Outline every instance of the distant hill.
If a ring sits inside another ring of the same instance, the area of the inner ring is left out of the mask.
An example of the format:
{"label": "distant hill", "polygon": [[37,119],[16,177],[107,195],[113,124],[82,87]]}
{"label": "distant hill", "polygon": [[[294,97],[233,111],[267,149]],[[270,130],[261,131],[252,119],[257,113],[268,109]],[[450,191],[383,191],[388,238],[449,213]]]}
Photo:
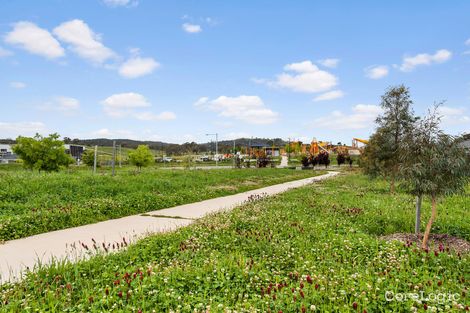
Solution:
{"label": "distant hill", "polygon": [[[139,145],[147,145],[153,150],[163,150],[168,154],[178,154],[190,152],[200,153],[202,152],[215,151],[215,141],[203,143],[189,142],[181,144],[170,143],[159,141],[143,141],[128,139],[109,139],[105,138],[87,139],[72,139],[67,137],[63,137],[64,143],[91,146],[111,147],[114,140],[117,145],[121,145],[122,147],[134,149]],[[280,138],[240,138],[233,140],[223,140],[218,142],[219,153],[224,153],[231,152],[233,149],[234,140],[237,150],[241,147],[247,147],[251,144],[255,145],[276,146],[280,147],[284,146],[288,143]],[[0,143],[9,144],[14,144],[16,140],[8,139],[0,139]]]}

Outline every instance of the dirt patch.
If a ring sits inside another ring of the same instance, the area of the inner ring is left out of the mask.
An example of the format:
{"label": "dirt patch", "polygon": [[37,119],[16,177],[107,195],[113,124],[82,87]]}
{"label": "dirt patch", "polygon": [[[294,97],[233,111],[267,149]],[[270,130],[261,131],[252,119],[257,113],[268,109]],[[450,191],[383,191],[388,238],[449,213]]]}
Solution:
{"label": "dirt patch", "polygon": [[246,180],[242,182],[242,185],[247,186],[255,186],[259,184],[259,182],[254,181],[250,180]]}
{"label": "dirt patch", "polygon": [[239,189],[235,186],[229,185],[221,185],[219,186],[210,186],[209,188],[210,190],[214,190],[231,191],[235,191]]}
{"label": "dirt patch", "polygon": [[348,208],[346,209],[346,213],[351,216],[355,216],[358,215],[363,212],[363,209],[362,208],[352,207],[353,208]]}
{"label": "dirt patch", "polygon": [[[451,250],[458,253],[470,253],[470,242],[464,239],[453,236],[446,234],[430,234],[430,237],[428,243],[431,250],[446,251]],[[420,247],[421,247],[423,233],[419,235],[407,233],[397,233],[389,235],[380,237],[380,239],[388,241],[398,241],[402,242],[406,244],[415,243]]]}

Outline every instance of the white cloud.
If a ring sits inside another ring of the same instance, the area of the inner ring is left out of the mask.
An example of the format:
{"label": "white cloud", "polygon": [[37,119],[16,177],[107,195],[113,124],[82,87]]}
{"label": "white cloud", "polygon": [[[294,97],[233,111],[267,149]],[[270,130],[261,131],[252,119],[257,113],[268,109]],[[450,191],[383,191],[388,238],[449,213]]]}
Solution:
{"label": "white cloud", "polygon": [[80,107],[80,103],[77,99],[69,97],[59,96],[54,99],[58,109],[62,111],[69,111],[78,110]]}
{"label": "white cloud", "polygon": [[132,113],[132,110],[136,108],[150,107],[151,105],[143,95],[136,93],[131,92],[127,93],[123,93],[117,94],[112,95],[105,99],[101,102],[104,108],[105,113],[110,116],[117,117],[123,117]]}
{"label": "white cloud", "polygon": [[124,138],[128,139],[141,140],[142,138],[143,137],[136,136],[134,132],[127,130],[111,130],[107,128],[103,128],[92,132],[91,135],[95,137],[106,138]]}
{"label": "white cloud", "polygon": [[232,118],[251,124],[270,124],[275,122],[278,120],[279,114],[271,110],[265,106],[261,98],[257,96],[250,96],[243,95],[236,97],[221,96],[214,100],[210,100],[206,97],[202,97],[193,104],[197,107],[204,108],[216,112],[218,112],[219,116]]}
{"label": "white cloud", "polygon": [[434,54],[430,54],[424,53],[413,56],[404,57],[402,65],[399,67],[400,71],[409,72],[415,69],[415,67],[423,65],[428,65],[446,62],[452,57],[452,53],[445,49],[440,49]]}
{"label": "white cloud", "polygon": [[7,57],[13,55],[13,52],[10,51],[0,46],[0,58],[5,57]]}
{"label": "white cloud", "polygon": [[243,138],[249,138],[251,135],[245,132],[231,132],[222,136],[223,140],[233,140]]}
{"label": "white cloud", "polygon": [[340,59],[332,58],[328,58],[326,59],[318,60],[318,63],[326,67],[331,68],[336,68],[338,65],[340,61]]}
{"label": "white cloud", "polygon": [[324,128],[328,130],[352,130],[368,128],[372,126],[374,121],[377,117],[382,111],[381,106],[374,105],[358,104],[352,108],[352,114],[345,114],[340,111],[334,111],[326,116],[317,118],[314,120],[312,125],[317,128]]}
{"label": "white cloud", "polygon": [[110,7],[114,7],[125,6],[129,7],[138,5],[138,1],[126,0],[103,0],[103,3]]}
{"label": "white cloud", "polygon": [[22,89],[26,87],[26,84],[22,82],[14,81],[13,82],[9,82],[11,83],[9,84],[11,88],[20,89]]}
{"label": "white cloud", "polygon": [[151,73],[161,65],[153,59],[149,58],[133,57],[121,65],[119,69],[119,74],[126,78],[136,78],[142,76],[147,75]]}
{"label": "white cloud", "polygon": [[287,71],[292,71],[302,73],[314,72],[318,71],[318,67],[312,63],[313,62],[307,60],[302,62],[288,64],[284,66],[284,70]]}
{"label": "white cloud", "polygon": [[185,32],[190,33],[198,33],[202,31],[202,27],[200,25],[188,23],[184,23],[182,26],[182,28]]}
{"label": "white cloud", "polygon": [[470,116],[466,114],[466,109],[462,108],[454,108],[446,106],[441,106],[438,108],[438,112],[442,117],[442,123],[449,126],[452,125],[470,124]]}
{"label": "white cloud", "polygon": [[332,91],[331,91],[321,94],[313,99],[315,102],[322,101],[326,101],[340,98],[344,96],[344,93],[340,90],[334,90]]}
{"label": "white cloud", "polygon": [[465,41],[465,45],[470,46],[470,38]]}
{"label": "white cloud", "polygon": [[60,112],[66,115],[73,115],[77,113],[80,108],[80,103],[77,99],[70,97],[61,96],[57,96],[46,102],[42,105],[38,106],[38,109],[46,111],[55,111]]}
{"label": "white cloud", "polygon": [[2,138],[15,138],[18,136],[32,136],[38,133],[44,134],[46,131],[46,125],[41,122],[0,122],[0,133],[2,134]]}
{"label": "white cloud", "polygon": [[298,92],[313,93],[328,91],[329,90],[338,84],[338,80],[336,76],[326,71],[321,70],[314,64],[308,60],[301,62],[288,64],[283,67],[286,72],[277,75],[277,80],[272,81],[261,79],[252,79],[257,83],[263,83],[270,86],[285,88]]}
{"label": "white cloud", "polygon": [[176,119],[176,115],[172,112],[165,111],[158,114],[155,114],[151,112],[147,112],[137,113],[134,114],[134,117],[140,120],[149,121],[161,121],[172,120]]}
{"label": "white cloud", "polygon": [[69,21],[63,23],[54,29],[53,32],[60,40],[69,44],[72,51],[74,51],[77,55],[94,63],[103,63],[109,59],[115,57],[115,53],[110,49],[103,45],[101,41],[101,36],[95,34],[91,28],[86,23],[81,20],[76,19]]}
{"label": "white cloud", "polygon": [[374,66],[368,67],[364,70],[365,72],[366,77],[370,78],[371,79],[379,79],[384,77],[388,75],[389,71],[389,70],[388,66],[382,65],[378,65],[380,66]]}
{"label": "white cloud", "polygon": [[93,132],[93,135],[103,137],[110,136],[111,134],[110,130],[106,128],[103,128]]}
{"label": "white cloud", "polygon": [[203,106],[205,104],[209,101],[209,98],[207,97],[202,97],[198,99],[194,104],[194,106],[199,107]]}
{"label": "white cloud", "polygon": [[65,51],[57,40],[45,29],[39,27],[33,23],[25,21],[21,21],[14,24],[12,31],[5,36],[5,42],[9,44],[16,45],[29,52],[35,54],[51,59],[59,58],[65,55]]}
{"label": "white cloud", "polygon": [[157,114],[146,111],[138,111],[139,109],[151,107],[151,105],[147,99],[141,94],[131,92],[129,93],[114,94],[101,102],[102,105],[106,114],[113,117],[130,117],[145,121],[155,121],[172,120],[176,118],[176,115],[172,112],[167,112],[167,111]]}

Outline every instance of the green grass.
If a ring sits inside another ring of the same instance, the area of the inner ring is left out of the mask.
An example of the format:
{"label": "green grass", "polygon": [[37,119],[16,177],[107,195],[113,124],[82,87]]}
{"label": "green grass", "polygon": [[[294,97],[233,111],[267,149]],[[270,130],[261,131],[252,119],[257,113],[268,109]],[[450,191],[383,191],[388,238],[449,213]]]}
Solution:
{"label": "green grass", "polygon": [[100,174],[94,175],[88,170],[74,167],[67,171],[46,174],[26,171],[17,167],[9,166],[0,172],[0,240],[10,240],[59,229],[82,225],[119,217],[161,209],[178,205],[236,193],[297,179],[313,176],[318,173],[276,169],[252,169],[194,170],[190,171],[180,170],[159,170],[155,168],[146,169],[139,174],[127,167],[117,170],[117,177],[110,176],[110,169],[100,169]]}
{"label": "green grass", "polygon": [[[413,228],[413,199],[405,194],[390,195],[384,182],[372,182],[360,175],[348,175],[247,204],[230,212],[214,214],[176,232],[151,236],[119,253],[99,256],[76,264],[63,263],[28,274],[23,282],[1,286],[0,299],[4,305],[0,310],[15,312],[86,312],[226,312],[304,312],[357,312],[424,312],[425,303],[431,312],[435,309],[444,312],[463,312],[469,303],[470,273],[470,256],[444,252],[435,254],[394,242],[388,243],[381,240],[377,236],[398,232],[411,232]],[[448,232],[469,240],[470,220],[468,213],[470,202],[468,194],[445,199],[439,206],[440,215],[432,232]],[[430,301],[420,303],[412,300],[387,302],[385,298],[385,291],[397,293],[458,294],[458,301],[441,303]],[[427,202],[424,207],[426,219],[429,210]]]}

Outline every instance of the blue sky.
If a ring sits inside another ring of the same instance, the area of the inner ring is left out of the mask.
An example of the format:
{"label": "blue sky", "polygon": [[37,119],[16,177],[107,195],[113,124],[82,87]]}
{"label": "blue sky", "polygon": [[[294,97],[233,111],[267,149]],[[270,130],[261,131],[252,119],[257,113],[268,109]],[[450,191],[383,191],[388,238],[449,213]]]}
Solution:
{"label": "blue sky", "polygon": [[84,138],[106,137],[158,140],[177,142],[211,140],[204,134],[218,132],[221,139],[249,136],[290,138],[309,141],[314,137],[320,140],[350,142],[353,137],[369,137],[375,117],[379,112],[380,97],[388,86],[402,83],[410,87],[416,113],[422,114],[436,101],[447,100],[441,109],[444,130],[455,135],[470,129],[470,1],[221,1],[79,0],[20,1],[0,1],[0,138],[56,132],[64,136]]}

